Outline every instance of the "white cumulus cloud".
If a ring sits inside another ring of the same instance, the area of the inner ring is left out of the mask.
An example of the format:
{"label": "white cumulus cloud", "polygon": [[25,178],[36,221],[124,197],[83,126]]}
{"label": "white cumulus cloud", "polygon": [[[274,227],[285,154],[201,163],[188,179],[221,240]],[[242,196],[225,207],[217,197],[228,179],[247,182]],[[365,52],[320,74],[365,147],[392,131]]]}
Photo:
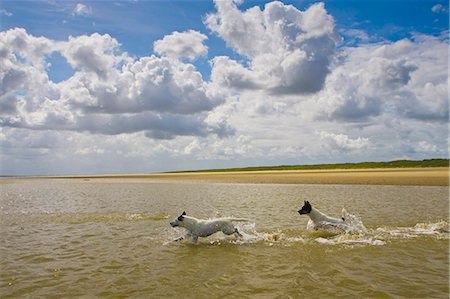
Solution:
{"label": "white cumulus cloud", "polygon": [[199,56],[206,56],[208,49],[203,43],[207,38],[207,36],[197,31],[191,30],[184,32],[176,32],[176,31],[169,35],[164,36],[163,40],[154,41],[154,48],[155,52],[161,55],[178,58],[183,57],[187,58],[192,60]]}
{"label": "white cumulus cloud", "polygon": [[447,42],[434,37],[428,37],[421,40],[413,41],[406,39],[381,45],[367,45],[354,48],[346,48],[342,50],[342,63],[337,65],[327,79],[323,90],[315,96],[318,111],[329,119],[345,121],[366,121],[371,117],[375,117],[387,113],[393,114],[397,117],[443,121],[447,121],[449,112],[448,101],[447,68],[448,64],[446,56],[448,49]]}
{"label": "white cumulus cloud", "polygon": [[[413,32],[410,39],[372,43],[374,38],[358,28],[336,29],[333,18],[320,2],[303,10],[277,1],[241,10],[239,1],[216,1],[217,10],[203,18],[206,28],[223,40],[235,53],[231,55],[212,56],[205,44],[216,41],[197,31],[174,32],[154,42],[154,54],[134,57],[125,52],[114,35],[96,33],[57,40],[33,35],[20,28],[11,29],[0,32],[0,162],[5,173],[26,173],[30,168],[34,173],[121,172],[125,169],[135,172],[253,165],[322,163],[344,161],[376,161],[403,158],[419,159],[431,157],[445,157],[448,152],[448,31],[432,36]],[[53,54],[62,57],[72,69],[70,77],[56,83],[49,79]],[[201,65],[206,55],[210,55],[211,77],[206,81],[195,64]],[[66,157],[77,154],[76,163]],[[346,38],[342,44],[338,32]]]}
{"label": "white cumulus cloud", "polygon": [[266,4],[263,11],[257,6],[252,7],[245,11],[238,10],[237,1],[216,1],[217,13],[208,14],[203,21],[212,31],[225,40],[228,46],[249,60],[246,66],[227,57],[218,57],[212,61],[212,79],[227,87],[244,90],[258,88],[274,94],[298,94],[313,93],[321,90],[340,39],[336,33],[334,20],[325,10],[323,3],[314,4],[303,12],[291,5],[285,5],[280,2],[271,2]]}
{"label": "white cumulus cloud", "polygon": [[342,134],[335,134],[329,132],[321,131],[319,135],[322,141],[324,142],[333,149],[337,150],[348,151],[352,151],[361,149],[366,148],[371,144],[368,138],[364,138],[360,137],[352,139],[348,135]]}
{"label": "white cumulus cloud", "polygon": [[95,33],[90,36],[85,35],[76,37],[70,36],[68,42],[64,44],[61,52],[72,67],[80,69],[85,72],[89,73],[91,72],[95,73],[100,77],[105,78],[109,72],[114,70],[114,68],[127,58],[126,52],[118,55],[120,44],[108,34],[102,35]]}
{"label": "white cumulus cloud", "polygon": [[[179,136],[205,136],[209,134],[216,134],[221,137],[233,134],[233,129],[223,120],[215,122],[208,119],[208,113],[221,103],[221,99],[210,98],[207,84],[193,65],[153,55],[136,59],[121,51],[119,42],[107,34],[103,35],[97,33],[87,36],[69,37],[68,41],[56,41],[30,35],[23,29],[12,29],[0,34],[2,68],[0,72],[1,87],[0,98],[1,115],[0,120],[1,126],[39,130],[63,130],[114,135],[125,133],[144,132],[147,137],[158,139],[169,139]],[[66,80],[56,84],[49,80],[47,70],[43,67],[46,57],[55,51],[59,52],[77,72]]]}

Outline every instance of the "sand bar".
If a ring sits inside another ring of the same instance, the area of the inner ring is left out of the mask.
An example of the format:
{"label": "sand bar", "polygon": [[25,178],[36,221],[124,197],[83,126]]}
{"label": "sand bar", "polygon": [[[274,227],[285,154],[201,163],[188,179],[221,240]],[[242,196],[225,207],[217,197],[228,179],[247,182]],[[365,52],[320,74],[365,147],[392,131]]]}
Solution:
{"label": "sand bar", "polygon": [[149,174],[110,175],[82,176],[72,176],[46,177],[47,178],[60,178],[81,179],[87,181],[102,181],[111,180],[116,182],[133,180],[146,181],[198,181],[232,183],[251,183],[274,184],[352,184],[375,185],[404,185],[427,186],[449,186],[449,168],[445,167],[437,167],[433,168],[398,168],[378,169],[312,170],[267,171],[218,172],[171,173]]}

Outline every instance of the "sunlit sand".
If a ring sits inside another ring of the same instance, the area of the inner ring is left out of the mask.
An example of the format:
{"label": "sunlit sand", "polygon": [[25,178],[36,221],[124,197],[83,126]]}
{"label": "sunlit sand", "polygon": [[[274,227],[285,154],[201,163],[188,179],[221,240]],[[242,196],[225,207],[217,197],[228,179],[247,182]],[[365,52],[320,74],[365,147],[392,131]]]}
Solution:
{"label": "sunlit sand", "polygon": [[410,168],[380,169],[336,170],[309,170],[287,171],[252,171],[230,172],[206,172],[184,173],[137,174],[118,175],[72,176],[62,176],[58,178],[74,178],[93,181],[98,180],[113,180],[117,182],[124,180],[166,180],[189,181],[202,181],[232,183],[251,183],[274,184],[354,184],[377,185],[405,185],[428,186],[449,186],[449,168],[443,167],[438,168]]}

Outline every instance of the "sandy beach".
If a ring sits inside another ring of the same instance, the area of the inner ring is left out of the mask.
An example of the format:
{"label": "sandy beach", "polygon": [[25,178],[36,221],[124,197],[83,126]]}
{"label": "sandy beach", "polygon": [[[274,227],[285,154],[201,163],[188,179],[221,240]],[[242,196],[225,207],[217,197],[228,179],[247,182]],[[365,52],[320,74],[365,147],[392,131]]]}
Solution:
{"label": "sandy beach", "polygon": [[449,186],[449,168],[445,167],[440,168],[400,168],[382,169],[310,170],[288,171],[259,171],[225,172],[204,172],[182,173],[137,174],[118,175],[68,176],[50,177],[53,178],[61,178],[80,179],[94,181],[99,181],[112,180],[116,182],[135,180],[141,181],[154,180],[201,181],[231,183],[250,183],[273,184],[352,184],[375,185],[399,185],[432,186]]}

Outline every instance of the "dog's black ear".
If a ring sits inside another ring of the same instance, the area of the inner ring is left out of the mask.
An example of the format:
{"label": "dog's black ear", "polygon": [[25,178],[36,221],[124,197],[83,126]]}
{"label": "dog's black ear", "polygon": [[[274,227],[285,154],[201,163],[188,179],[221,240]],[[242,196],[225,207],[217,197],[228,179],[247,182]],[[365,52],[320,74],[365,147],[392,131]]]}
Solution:
{"label": "dog's black ear", "polygon": [[307,213],[310,213],[312,209],[312,207],[310,203],[308,202],[310,201],[306,201],[306,203],[305,208]]}
{"label": "dog's black ear", "polygon": [[186,214],[185,210],[177,219],[179,220],[177,221],[183,221],[184,217]]}

